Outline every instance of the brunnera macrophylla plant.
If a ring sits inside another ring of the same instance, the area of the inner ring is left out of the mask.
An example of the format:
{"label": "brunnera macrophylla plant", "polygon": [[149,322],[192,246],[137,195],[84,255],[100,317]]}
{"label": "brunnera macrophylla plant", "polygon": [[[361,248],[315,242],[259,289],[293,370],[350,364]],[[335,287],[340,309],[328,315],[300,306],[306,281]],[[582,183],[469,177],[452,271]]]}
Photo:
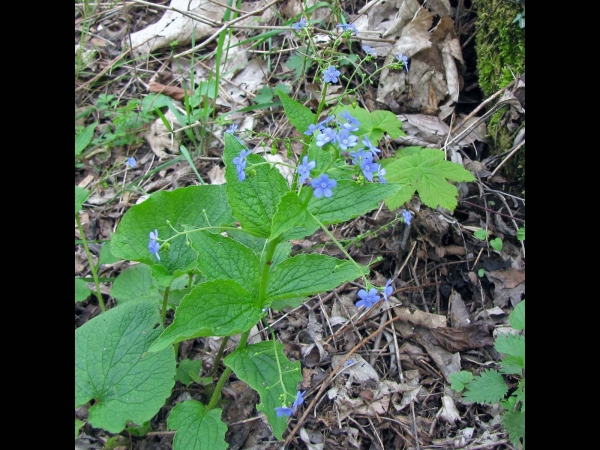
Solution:
{"label": "brunnera macrophylla plant", "polygon": [[[338,82],[342,73],[333,66],[323,69],[323,97],[316,113],[277,89],[287,117],[302,138],[303,149],[300,155],[289,155],[294,176],[288,181],[273,163],[251,151],[230,127],[224,135],[225,184],[191,186],[167,192],[157,192],[125,213],[111,242],[111,252],[118,258],[139,263],[122,272],[114,283],[111,293],[118,305],[76,329],[76,407],[89,403],[89,424],[117,434],[132,422],[143,427],[166,403],[176,380],[200,380],[197,374],[177,368],[177,343],[194,338],[240,336],[235,350],[222,359],[225,367],[205,404],[192,399],[176,405],[169,413],[168,428],[175,430],[174,449],[192,448],[195,442],[202,442],[206,449],[227,449],[224,439],[227,428],[221,419],[221,391],[232,372],[260,394],[259,412],[264,413],[276,438],[281,440],[289,417],[302,407],[308,392],[298,389],[302,378],[300,363],[289,361],[276,337],[257,343],[249,343],[251,329],[260,322],[268,329],[265,319],[268,311],[298,306],[311,296],[334,289],[343,283],[359,279],[364,288],[358,291],[356,306],[367,310],[394,292],[391,279],[383,286],[372,286],[368,280],[369,268],[355,262],[327,228],[373,211],[384,200],[395,209],[410,199],[416,190],[432,203],[441,204],[438,179],[453,188],[445,179],[461,181],[471,175],[454,169],[439,150],[412,148],[397,158],[382,160],[379,143],[386,132],[392,139],[403,135],[401,122],[389,111],[370,111],[341,101],[322,119],[326,84]],[[346,260],[315,253],[292,255],[290,241],[304,238],[321,229],[338,245]],[[414,215],[404,208],[401,219],[409,226]],[[166,328],[166,312],[174,309],[173,322]],[[215,356],[214,367],[221,365],[221,351]],[[397,67],[408,68],[399,54]],[[348,25],[343,34],[355,32]]]}

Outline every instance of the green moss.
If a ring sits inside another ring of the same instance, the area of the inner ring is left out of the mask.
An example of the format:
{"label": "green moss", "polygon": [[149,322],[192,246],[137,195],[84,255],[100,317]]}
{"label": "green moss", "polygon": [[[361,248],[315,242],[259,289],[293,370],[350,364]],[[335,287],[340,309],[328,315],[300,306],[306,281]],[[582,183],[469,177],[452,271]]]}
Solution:
{"label": "green moss", "polygon": [[480,87],[486,97],[490,95],[509,84],[514,79],[513,74],[523,74],[525,70],[525,32],[518,24],[512,22],[521,10],[521,6],[511,0],[478,0],[477,5],[476,39],[477,67]]}
{"label": "green moss", "polygon": [[[484,95],[488,97],[512,82],[517,74],[525,74],[525,31],[512,21],[522,10],[521,4],[511,0],[480,0],[476,2],[477,8],[476,37],[475,45],[477,56],[477,66],[480,87]],[[503,109],[491,117],[488,127],[490,154],[498,154],[511,149],[517,131],[509,132],[506,126],[506,116],[507,108]],[[523,182],[525,178],[525,145],[503,167],[502,171],[509,180]]]}

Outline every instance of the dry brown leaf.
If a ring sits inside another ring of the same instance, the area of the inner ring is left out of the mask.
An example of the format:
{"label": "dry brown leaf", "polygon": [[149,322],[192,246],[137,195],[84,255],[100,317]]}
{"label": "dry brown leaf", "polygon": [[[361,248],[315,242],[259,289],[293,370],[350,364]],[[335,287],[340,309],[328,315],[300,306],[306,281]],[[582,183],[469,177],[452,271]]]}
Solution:
{"label": "dry brown leaf", "polygon": [[411,311],[411,309],[407,307],[393,307],[394,311],[401,321],[405,321],[417,326],[422,326],[426,328],[435,328],[448,326],[446,317],[442,315],[429,313],[418,310]]}
{"label": "dry brown leaf", "polygon": [[492,332],[494,327],[487,322],[479,321],[460,328],[450,328],[442,327],[431,330],[431,334],[435,337],[439,344],[446,350],[452,353],[457,352],[480,348],[493,344]]}
{"label": "dry brown leaf", "polygon": [[[185,96],[184,89],[176,86],[170,86],[159,83],[155,81],[150,81],[149,86],[149,92],[154,93],[159,93],[170,97],[176,100],[180,101],[184,100]],[[190,96],[194,94],[188,90],[187,96]]]}

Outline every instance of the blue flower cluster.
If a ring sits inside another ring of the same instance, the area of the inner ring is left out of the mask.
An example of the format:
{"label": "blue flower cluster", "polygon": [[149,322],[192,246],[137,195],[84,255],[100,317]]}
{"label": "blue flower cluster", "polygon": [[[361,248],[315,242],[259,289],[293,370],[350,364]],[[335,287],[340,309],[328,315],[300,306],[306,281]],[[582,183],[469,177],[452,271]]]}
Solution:
{"label": "blue flower cluster", "polygon": [[251,154],[251,151],[247,149],[241,150],[239,156],[235,157],[232,162],[235,165],[238,176],[238,180],[241,182],[246,178],[245,169],[247,162],[246,157]]}
{"label": "blue flower cluster", "polygon": [[304,398],[306,391],[303,392],[297,391],[296,398],[291,407],[284,406],[275,408],[278,417],[284,416],[291,416],[297,409],[300,405],[304,403]]}
{"label": "blue flower cluster", "polygon": [[307,22],[305,18],[303,18],[298,22],[293,24],[292,27],[294,30],[298,30],[298,32],[301,28],[305,28],[307,26]]}
{"label": "blue flower cluster", "polygon": [[363,147],[354,151],[349,150],[358,146],[358,136],[351,134],[359,130],[361,123],[346,110],[340,114],[340,120],[334,122],[339,125],[339,132],[330,127],[325,126],[336,117],[331,116],[316,125],[310,125],[308,130],[303,133],[306,135],[314,135],[316,132],[316,146],[321,147],[329,143],[338,146],[342,154],[350,153],[353,165],[359,165],[365,178],[369,181],[373,181],[375,176],[382,183],[386,183],[384,176],[386,171],[378,164],[374,160],[377,155],[381,150],[375,147],[366,135],[362,138],[361,143]]}
{"label": "blue flower cluster", "polygon": [[401,63],[408,73],[408,60],[407,56],[406,56],[401,53],[400,52],[397,56],[396,54],[396,59]]}
{"label": "blue flower cluster", "polygon": [[135,158],[134,157],[130,157],[126,160],[126,164],[129,168],[133,168],[132,169],[137,167],[137,162]]}
{"label": "blue flower cluster", "polygon": [[343,32],[343,33],[348,32],[352,33],[352,32],[357,35],[360,33],[354,24],[337,24],[338,29],[339,28],[342,28]]}
{"label": "blue flower cluster", "polygon": [[403,210],[402,212],[402,216],[406,224],[409,226],[411,225],[412,218],[412,214],[411,212],[407,210]]}
{"label": "blue flower cluster", "polygon": [[[369,292],[364,289],[359,290],[357,294],[360,299],[355,305],[356,307],[360,308],[362,307],[369,308],[373,306],[379,302],[381,298],[378,294],[379,292],[377,288],[371,288]],[[390,278],[386,283],[385,287],[382,290],[382,294],[385,300],[388,301],[388,297],[394,293],[394,289],[391,285],[392,281]]]}

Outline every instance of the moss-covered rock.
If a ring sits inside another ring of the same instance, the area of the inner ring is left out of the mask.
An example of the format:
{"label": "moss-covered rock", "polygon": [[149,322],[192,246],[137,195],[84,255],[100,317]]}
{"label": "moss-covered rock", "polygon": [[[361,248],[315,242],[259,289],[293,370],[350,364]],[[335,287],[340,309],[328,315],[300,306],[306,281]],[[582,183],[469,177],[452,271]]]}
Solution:
{"label": "moss-covered rock", "polygon": [[[486,98],[512,82],[517,75],[523,75],[525,71],[525,32],[515,20],[518,14],[524,12],[524,4],[511,0],[479,0],[475,3],[477,8],[476,37],[477,68],[480,88]],[[508,109],[504,108],[493,116],[488,125],[488,142],[491,154],[497,154],[502,153],[510,149],[518,130],[524,126],[524,117],[515,123],[513,118],[508,113]],[[525,147],[523,146],[503,168],[504,173],[510,181],[517,181],[524,182],[524,163]]]}

